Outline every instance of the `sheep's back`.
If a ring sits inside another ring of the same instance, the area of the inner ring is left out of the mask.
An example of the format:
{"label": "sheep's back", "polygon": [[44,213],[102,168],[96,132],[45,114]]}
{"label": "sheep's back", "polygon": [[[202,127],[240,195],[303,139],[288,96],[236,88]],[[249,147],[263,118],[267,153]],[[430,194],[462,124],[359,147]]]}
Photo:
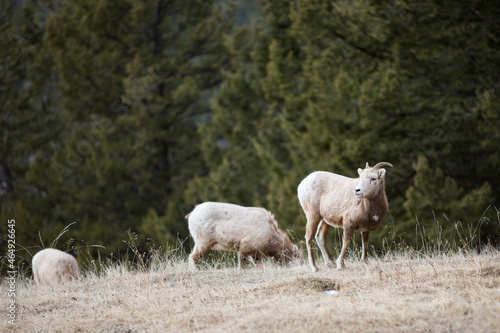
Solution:
{"label": "sheep's back", "polygon": [[189,216],[188,220],[188,224],[191,235],[198,241],[210,242],[218,244],[217,248],[226,249],[233,249],[243,238],[254,242],[256,247],[262,243],[268,242],[272,234],[275,222],[270,213],[263,208],[255,207],[244,207],[232,204],[207,202],[197,206]]}
{"label": "sheep's back", "polygon": [[302,207],[306,210],[311,210],[320,211],[323,205],[343,205],[342,199],[354,195],[354,189],[359,180],[328,172],[322,171],[316,171],[307,176],[298,186],[298,197]]}
{"label": "sheep's back", "polygon": [[58,282],[62,280],[69,280],[72,278],[78,278],[80,274],[79,268],[75,258],[69,254],[58,250],[47,248],[49,249],[44,249],[35,254],[32,260],[33,273],[38,283],[49,283],[49,284]]}

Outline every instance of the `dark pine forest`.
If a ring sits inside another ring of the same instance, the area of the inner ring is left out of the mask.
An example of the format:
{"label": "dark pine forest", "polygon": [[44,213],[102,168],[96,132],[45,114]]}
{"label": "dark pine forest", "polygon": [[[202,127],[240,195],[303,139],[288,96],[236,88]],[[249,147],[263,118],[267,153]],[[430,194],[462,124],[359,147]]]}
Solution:
{"label": "dark pine forest", "polygon": [[[297,184],[309,173],[319,169],[357,178],[356,168],[386,160],[395,166],[387,169],[386,191],[390,210],[380,229],[370,235],[374,250],[403,245],[418,248],[424,238],[431,244],[461,248],[466,238],[477,246],[489,243],[497,245],[500,237],[500,3],[493,1],[370,1],[272,0],[252,1],[162,0],[150,1],[128,0],[19,0],[0,2],[0,253],[6,252],[7,220],[15,219],[18,257],[28,260],[42,246],[48,247],[64,228],[74,222],[58,240],[56,248],[83,252],[92,257],[120,256],[128,251],[131,240],[142,250],[182,245],[188,251],[192,245],[184,216],[202,201],[220,201],[267,208],[275,215],[281,228],[290,232],[296,243],[304,237],[306,221],[296,195]],[[336,247],[339,233],[330,232],[329,246]]]}

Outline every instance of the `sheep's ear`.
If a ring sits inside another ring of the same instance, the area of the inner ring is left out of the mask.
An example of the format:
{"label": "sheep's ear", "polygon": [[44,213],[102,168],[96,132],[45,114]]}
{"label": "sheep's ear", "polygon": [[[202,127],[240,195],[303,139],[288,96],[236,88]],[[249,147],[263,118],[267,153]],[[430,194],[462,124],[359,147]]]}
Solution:
{"label": "sheep's ear", "polygon": [[361,175],[363,171],[364,170],[360,168],[359,167],[357,171],[360,176],[361,176]]}
{"label": "sheep's ear", "polygon": [[385,177],[386,171],[385,169],[380,169],[378,170],[379,174],[379,178],[383,179]]}

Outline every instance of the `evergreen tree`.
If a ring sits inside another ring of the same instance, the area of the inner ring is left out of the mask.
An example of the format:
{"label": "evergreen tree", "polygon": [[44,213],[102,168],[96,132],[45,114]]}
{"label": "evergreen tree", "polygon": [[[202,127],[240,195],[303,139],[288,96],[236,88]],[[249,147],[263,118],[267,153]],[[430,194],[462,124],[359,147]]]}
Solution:
{"label": "evergreen tree", "polygon": [[[87,226],[93,226],[98,233],[93,240],[113,248],[119,247],[127,229],[139,232],[140,236],[152,238],[155,243],[164,246],[167,241],[174,242],[177,234],[186,238],[187,231],[181,206],[186,182],[203,167],[199,157],[199,140],[196,130],[196,123],[209,109],[203,97],[220,83],[219,69],[225,62],[221,42],[223,33],[231,27],[230,23],[213,2],[197,1],[163,1],[147,4],[138,1],[124,2],[105,1],[96,6],[91,2],[80,1],[68,4],[49,26],[55,31],[46,35],[61,78],[60,89],[65,97],[64,109],[78,122],[82,114],[81,131],[88,131],[86,137],[92,137],[92,125],[100,132],[92,143],[87,156],[80,154],[81,161],[73,170],[74,176],[68,182],[76,182],[76,188],[80,189],[77,200],[72,200],[64,205],[68,215],[76,215]],[[78,142],[72,137],[67,142],[69,149],[78,152]],[[56,33],[61,27],[66,34]],[[90,234],[82,229],[82,236]]]}
{"label": "evergreen tree", "polygon": [[[329,148],[323,152],[332,152],[330,166],[362,165],[364,160],[374,163],[383,160],[394,162],[395,168],[389,171],[387,191],[390,200],[392,217],[396,222],[396,231],[408,234],[415,224],[415,214],[419,215],[420,223],[430,226],[434,224],[432,210],[439,215],[445,213],[452,223],[445,228],[453,229],[453,223],[460,220],[468,224],[475,224],[488,205],[498,200],[498,193],[491,193],[491,185],[496,185],[498,180],[490,171],[499,162],[489,144],[498,144],[500,125],[495,117],[485,118],[481,114],[493,114],[491,103],[482,108],[480,102],[484,94],[490,95],[486,87],[480,84],[481,77],[496,80],[497,65],[494,54],[498,42],[493,18],[500,8],[488,3],[471,4],[459,1],[445,4],[437,2],[423,5],[400,1],[393,5],[386,2],[319,4],[315,1],[299,1],[294,10],[296,35],[301,40],[308,55],[310,69],[303,72],[311,75],[310,81],[315,90],[309,105],[321,115],[330,114],[333,119],[325,121],[319,116],[305,117],[304,124],[317,123],[319,118],[330,127],[320,142]],[[426,186],[434,187],[441,183],[443,196],[437,197],[435,192],[423,190]],[[490,128],[490,137],[483,141],[478,134],[479,128]],[[309,130],[302,135],[316,139],[322,131]],[[316,148],[308,148],[303,159],[310,160],[308,152]],[[323,8],[319,13],[312,8]]]}
{"label": "evergreen tree", "polygon": [[[17,1],[10,3],[1,11],[0,22],[1,37],[0,42],[1,79],[0,99],[2,103],[2,113],[0,119],[0,195],[1,217],[0,234],[6,235],[7,220],[16,220],[15,228],[16,254],[17,265],[24,266],[40,245],[39,231],[42,241],[48,242],[55,239],[64,226],[55,219],[47,219],[47,213],[53,209],[54,199],[50,194],[50,185],[39,170],[50,168],[51,157],[60,147],[57,137],[63,126],[57,113],[57,106],[58,95],[54,88],[54,78],[52,74],[53,64],[43,43],[46,19],[57,10],[57,4],[51,7],[46,7],[42,4],[34,3],[23,4]],[[2,250],[6,250],[7,242],[2,243]]]}
{"label": "evergreen tree", "polygon": [[[247,181],[235,176],[234,183],[248,183],[259,188],[249,193],[254,201],[269,208],[289,226],[302,234],[305,221],[296,198],[296,185],[312,170],[325,170],[356,177],[356,168],[382,161],[392,162],[395,167],[388,171],[387,191],[391,211],[382,229],[372,237],[376,245],[393,230],[409,242],[413,242],[417,215],[421,224],[429,229],[435,224],[434,217],[446,215],[445,236],[452,233],[457,221],[473,228],[490,203],[498,205],[498,179],[493,172],[499,161],[495,147],[499,144],[500,126],[495,108],[498,97],[495,84],[498,80],[498,37],[495,18],[500,8],[488,2],[467,3],[463,2],[416,4],[404,1],[392,2],[365,1],[361,2],[304,0],[291,3],[271,0],[264,5],[265,27],[255,35],[254,58],[245,58],[244,52],[234,52],[238,60],[226,74],[221,94],[215,102],[213,130],[220,136],[215,161],[232,158],[233,152],[244,140],[233,135],[243,126],[262,121],[267,125],[275,124],[273,140],[253,143],[259,160],[252,161],[253,171],[245,174]],[[481,237],[495,239],[500,235],[498,226],[493,223]],[[249,96],[253,99],[251,106],[241,108],[238,102]],[[256,105],[261,105],[261,116],[255,115],[249,110]],[[486,214],[492,222],[496,220],[495,210],[491,208]],[[266,199],[256,198],[254,193],[267,193]],[[218,198],[227,199],[232,195],[222,194]],[[247,73],[260,73],[257,78]],[[231,90],[230,98],[223,94]],[[215,134],[208,141],[214,142]],[[237,198],[246,197],[242,192]]]}
{"label": "evergreen tree", "polygon": [[[184,192],[190,179],[204,170],[196,124],[204,120],[209,110],[208,97],[221,81],[220,68],[227,62],[222,44],[224,34],[232,28],[232,6],[224,11],[216,2],[198,1],[159,1],[148,4],[138,1],[108,1],[96,3],[92,1],[69,1],[51,11],[36,37],[22,43],[22,51],[9,68],[6,85],[14,88],[4,92],[8,103],[7,116],[1,119],[9,124],[2,126],[3,153],[2,166],[5,171],[2,180],[2,217],[23,220],[19,235],[30,235],[29,240],[19,236],[18,242],[24,246],[38,244],[38,231],[45,243],[50,243],[66,225],[76,222],[62,241],[74,240],[76,245],[97,244],[107,247],[101,254],[125,252],[128,229],[139,234],[141,244],[148,237],[157,245],[164,246],[188,235],[187,225],[184,221]],[[37,122],[27,124],[20,129],[18,125],[34,118],[39,108]],[[10,18],[4,19],[6,32],[10,32]],[[20,89],[26,82],[31,83],[31,89]],[[6,47],[4,59],[11,61]]]}
{"label": "evergreen tree", "polygon": [[459,0],[448,2],[375,1],[269,0],[256,5],[246,1],[240,4],[222,1],[84,1],[15,2],[5,6],[0,17],[0,55],[2,115],[0,119],[0,199],[2,220],[17,219],[17,243],[29,247],[40,244],[38,231],[46,247],[68,223],[77,222],[61,240],[66,248],[87,243],[107,246],[103,253],[124,251],[129,229],[139,235],[142,245],[147,237],[160,246],[188,237],[184,216],[199,202],[211,200],[266,207],[274,213],[282,228],[291,228],[302,238],[306,221],[295,194],[298,183],[312,170],[325,170],[356,178],[356,168],[386,160],[395,166],[388,170],[386,189],[391,210],[381,230],[372,236],[372,244],[380,248],[383,238],[398,236],[413,244],[417,227],[433,238],[439,233],[451,238],[460,233],[496,241],[500,236],[498,221],[500,146],[498,31],[499,5],[485,1],[467,2]]}
{"label": "evergreen tree", "polygon": [[213,113],[210,122],[199,129],[203,140],[204,156],[208,169],[207,175],[195,179],[185,197],[192,200],[193,205],[202,201],[213,200],[246,205],[263,206],[276,212],[280,225],[287,227],[291,226],[290,220],[294,217],[294,208],[296,201],[291,192],[285,194],[271,191],[273,187],[282,189],[278,183],[285,174],[294,173],[293,168],[282,169],[282,164],[276,157],[288,159],[284,144],[283,115],[283,103],[293,102],[295,98],[293,94],[297,86],[293,81],[296,71],[300,69],[300,49],[288,35],[286,29],[290,27],[289,3],[285,1],[271,1],[264,3],[264,30],[258,25],[251,27],[243,26],[226,39],[225,46],[231,58],[228,68],[223,72],[224,79],[219,92],[212,101]]}

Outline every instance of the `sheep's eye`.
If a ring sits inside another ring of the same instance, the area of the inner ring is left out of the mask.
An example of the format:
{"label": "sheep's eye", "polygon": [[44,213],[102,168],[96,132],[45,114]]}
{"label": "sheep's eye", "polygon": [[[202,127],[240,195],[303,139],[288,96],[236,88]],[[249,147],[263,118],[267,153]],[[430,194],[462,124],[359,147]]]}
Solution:
{"label": "sheep's eye", "polygon": [[375,178],[371,178],[370,181],[375,181],[377,179]]}

